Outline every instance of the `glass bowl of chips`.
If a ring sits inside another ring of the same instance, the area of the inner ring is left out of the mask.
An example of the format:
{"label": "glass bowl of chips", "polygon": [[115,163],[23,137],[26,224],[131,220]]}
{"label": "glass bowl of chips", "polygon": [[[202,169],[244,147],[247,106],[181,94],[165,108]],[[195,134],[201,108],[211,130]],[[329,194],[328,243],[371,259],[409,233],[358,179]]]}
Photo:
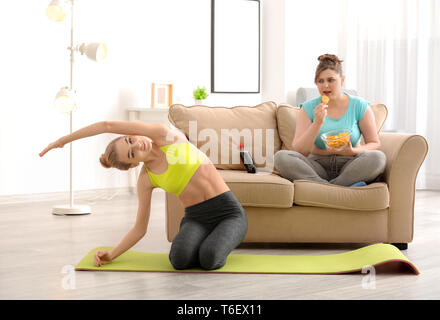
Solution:
{"label": "glass bowl of chips", "polygon": [[324,142],[326,145],[328,149],[341,149],[347,144],[350,139],[351,134],[351,130],[349,129],[338,129],[336,130],[332,130],[321,134],[321,138]]}

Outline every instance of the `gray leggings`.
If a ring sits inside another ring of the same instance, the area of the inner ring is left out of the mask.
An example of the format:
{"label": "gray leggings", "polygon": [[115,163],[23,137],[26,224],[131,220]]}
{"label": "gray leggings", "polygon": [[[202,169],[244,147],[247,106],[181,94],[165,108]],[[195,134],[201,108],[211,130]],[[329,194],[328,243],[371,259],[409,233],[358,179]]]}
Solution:
{"label": "gray leggings", "polygon": [[349,186],[359,181],[372,182],[384,171],[386,163],[386,156],[382,151],[376,150],[367,150],[355,156],[344,156],[332,155],[328,156],[310,155],[306,157],[299,153],[294,151],[281,150],[276,153],[274,157],[274,164],[281,176],[291,181],[298,180],[308,180],[345,186]]}
{"label": "gray leggings", "polygon": [[246,215],[242,206],[230,190],[224,193],[196,205],[185,208],[185,215],[181,221],[180,230],[176,236],[172,244],[169,256],[171,263],[175,269],[186,269],[196,267],[200,267],[208,270],[217,269],[221,267],[226,263],[226,259],[230,252],[240,244],[246,235],[248,225]]}

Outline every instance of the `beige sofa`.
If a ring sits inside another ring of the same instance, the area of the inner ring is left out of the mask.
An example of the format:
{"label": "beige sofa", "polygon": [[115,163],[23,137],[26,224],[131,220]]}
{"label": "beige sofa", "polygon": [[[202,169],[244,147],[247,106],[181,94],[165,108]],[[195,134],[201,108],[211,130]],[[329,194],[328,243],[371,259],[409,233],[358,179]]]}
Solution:
{"label": "beige sofa", "polygon": [[[384,174],[375,182],[363,187],[345,187],[302,180],[291,182],[279,176],[273,168],[273,154],[280,149],[289,149],[295,132],[295,123],[299,108],[286,105],[277,106],[274,102],[266,102],[253,107],[239,106],[230,108],[216,107],[172,105],[169,111],[169,121],[185,133],[189,139],[209,156],[230,188],[244,207],[248,218],[248,232],[243,242],[276,243],[393,243],[401,249],[406,249],[407,245],[413,238],[415,183],[417,174],[427,152],[427,142],[422,136],[402,133],[380,133],[381,149],[387,156],[387,164]],[[184,209],[176,196],[166,193],[166,228],[167,238],[171,243],[179,229],[180,221],[184,214]],[[238,143],[243,143],[251,153],[259,170],[259,174],[249,174],[242,163],[237,163]],[[381,129],[387,116],[387,109],[383,104],[372,103],[371,107],[375,115],[378,130]]]}

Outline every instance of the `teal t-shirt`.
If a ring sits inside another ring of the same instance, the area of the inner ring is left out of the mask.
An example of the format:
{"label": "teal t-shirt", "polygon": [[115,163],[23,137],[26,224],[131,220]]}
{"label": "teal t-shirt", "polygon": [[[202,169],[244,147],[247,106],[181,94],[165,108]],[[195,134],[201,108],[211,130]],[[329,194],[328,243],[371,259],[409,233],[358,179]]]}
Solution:
{"label": "teal t-shirt", "polygon": [[[339,118],[333,118],[326,116],[325,120],[319,132],[315,141],[316,146],[322,149],[326,149],[325,144],[321,138],[321,134],[322,134],[331,130],[348,128],[352,130],[351,139],[351,143],[353,147],[359,144],[361,137],[361,133],[358,124],[365,113],[367,108],[371,104],[362,98],[356,96],[352,96],[345,93],[349,97],[349,101],[347,109],[344,115]],[[314,122],[314,110],[321,102],[321,96],[319,96],[301,104],[300,107],[303,107],[311,121]]]}

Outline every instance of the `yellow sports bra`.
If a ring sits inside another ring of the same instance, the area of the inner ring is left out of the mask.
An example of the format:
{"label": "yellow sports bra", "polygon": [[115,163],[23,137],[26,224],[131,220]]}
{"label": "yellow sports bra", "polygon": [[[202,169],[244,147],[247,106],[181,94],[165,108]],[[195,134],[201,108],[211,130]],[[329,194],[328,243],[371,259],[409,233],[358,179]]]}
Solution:
{"label": "yellow sports bra", "polygon": [[193,144],[188,142],[184,143],[179,143],[162,146],[159,148],[165,153],[168,164],[168,168],[163,174],[155,174],[149,171],[147,167],[144,165],[146,170],[153,185],[173,194],[180,195],[185,188],[200,165],[207,157],[203,152],[196,148]]}

